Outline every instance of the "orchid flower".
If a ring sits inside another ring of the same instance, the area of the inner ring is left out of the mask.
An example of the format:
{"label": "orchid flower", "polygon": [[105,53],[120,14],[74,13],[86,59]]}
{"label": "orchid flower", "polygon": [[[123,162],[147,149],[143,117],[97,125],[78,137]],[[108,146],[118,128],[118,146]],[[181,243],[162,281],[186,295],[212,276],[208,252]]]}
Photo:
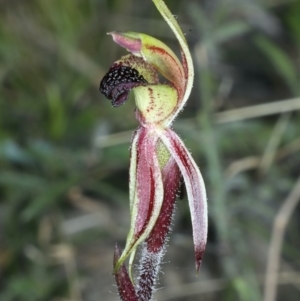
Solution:
{"label": "orchid flower", "polygon": [[[118,107],[125,103],[131,90],[134,94],[136,106],[136,117],[140,124],[132,139],[129,176],[129,191],[131,224],[125,248],[122,253],[116,245],[114,264],[114,271],[121,299],[125,301],[131,301],[150,300],[157,276],[159,267],[166,245],[172,217],[175,207],[176,196],[183,178],[187,193],[191,215],[195,254],[196,270],[199,271],[207,240],[207,207],[205,186],[200,172],[194,160],[182,141],[170,126],[178,114],[183,108],[190,94],[193,83],[194,73],[192,60],[186,40],[177,22],[165,4],[162,0],[152,0],[157,8],[174,33],[181,47],[181,62],[170,48],[162,42],[146,34],[131,32],[109,32],[115,42],[131,52],[114,63],[100,83],[100,90],[112,103],[113,107]],[[131,268],[136,250],[142,244],[140,273],[137,283],[132,283]],[[129,275],[123,262],[129,257]],[[166,78],[167,83],[160,83],[159,74]]]}

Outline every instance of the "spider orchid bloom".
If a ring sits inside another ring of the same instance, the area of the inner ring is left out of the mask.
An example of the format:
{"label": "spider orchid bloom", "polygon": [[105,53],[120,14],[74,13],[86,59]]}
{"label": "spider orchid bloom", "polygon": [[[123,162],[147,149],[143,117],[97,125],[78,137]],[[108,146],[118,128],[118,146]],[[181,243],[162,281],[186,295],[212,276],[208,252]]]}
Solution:
{"label": "spider orchid bloom", "polygon": [[[127,49],[130,53],[114,63],[100,83],[100,91],[111,101],[113,106],[117,107],[125,103],[131,90],[134,94],[136,106],[136,117],[140,124],[132,139],[129,179],[131,224],[125,248],[121,255],[120,251],[116,246],[114,262],[114,271],[122,300],[141,300],[141,291],[146,291],[145,286],[152,287],[158,272],[158,267],[166,244],[175,203],[181,180],[183,177],[188,197],[192,223],[196,266],[196,270],[199,271],[207,240],[207,214],[206,193],[203,179],[197,166],[183,142],[171,128],[172,123],[185,104],[190,94],[193,83],[194,72],[191,56],[184,36],[172,14],[161,0],[153,0],[158,9],[173,31],[177,38],[181,47],[182,57],[182,63],[170,48],[162,42],[145,34],[130,32],[123,33],[117,32],[109,33],[117,44]],[[130,255],[130,268],[133,261],[136,249],[142,243],[141,273],[139,277],[139,284],[135,290],[123,262]],[[159,73],[168,80],[168,83],[159,83]],[[151,288],[148,289],[150,296],[142,298],[142,300],[151,300]],[[120,287],[127,287],[123,291]]]}

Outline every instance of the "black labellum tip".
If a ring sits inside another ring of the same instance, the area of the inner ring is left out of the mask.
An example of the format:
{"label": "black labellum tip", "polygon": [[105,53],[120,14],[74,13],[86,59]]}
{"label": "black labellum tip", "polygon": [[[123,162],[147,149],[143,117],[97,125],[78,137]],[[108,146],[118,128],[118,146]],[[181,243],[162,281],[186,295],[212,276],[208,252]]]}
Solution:
{"label": "black labellum tip", "polygon": [[112,101],[112,106],[116,107],[120,106],[125,103],[128,98],[130,90],[135,87],[148,84],[142,75],[135,69],[127,66],[118,65],[110,68],[108,72],[103,78],[100,83],[99,89],[101,93],[105,95],[105,97]]}

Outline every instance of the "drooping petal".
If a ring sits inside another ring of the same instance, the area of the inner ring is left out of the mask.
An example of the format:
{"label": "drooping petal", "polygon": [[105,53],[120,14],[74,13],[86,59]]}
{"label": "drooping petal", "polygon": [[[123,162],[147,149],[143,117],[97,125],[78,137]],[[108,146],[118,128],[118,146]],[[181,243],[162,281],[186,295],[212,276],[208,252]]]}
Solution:
{"label": "drooping petal", "polygon": [[186,190],[187,192],[191,216],[193,231],[193,236],[195,252],[196,270],[199,271],[206,245],[208,225],[207,210],[207,202],[206,191],[203,179],[199,170],[195,162],[183,143],[176,133],[170,129],[165,130],[160,132],[160,138],[166,146],[178,165],[184,179]]}
{"label": "drooping petal", "polygon": [[159,217],[158,218],[155,225],[146,241],[147,249],[151,252],[157,253],[165,246],[168,233],[170,232],[170,227],[172,216],[174,212],[176,199],[180,184],[180,178],[181,174],[177,164],[173,157],[170,158],[168,162],[163,169],[162,173],[163,177],[164,189],[164,200]]}
{"label": "drooping petal", "polygon": [[[152,214],[154,208],[155,196],[155,190],[157,184],[163,191],[162,181],[157,158],[155,150],[155,146],[157,141],[157,136],[152,136],[146,128],[143,128],[141,138],[138,143],[138,151],[137,166],[135,198],[132,213],[132,221],[134,224],[134,236],[139,237],[144,230],[150,217]],[[158,178],[155,178],[155,173],[158,173]],[[156,182],[159,180],[159,183]]]}
{"label": "drooping petal", "polygon": [[[115,274],[115,277],[119,294],[120,297],[122,301],[140,301],[137,296],[134,286],[129,276],[126,268],[124,264],[122,264],[119,269]],[[120,257],[120,251],[117,245],[115,246],[114,259],[114,267],[118,261]]]}
{"label": "drooping petal", "polygon": [[[122,263],[137,247],[140,243],[146,239],[154,226],[160,212],[163,201],[163,185],[162,176],[155,149],[158,137],[156,133],[153,129],[141,127],[136,143],[136,149],[137,153],[136,162],[136,182],[133,194],[133,200],[131,208],[131,224],[125,248],[115,267],[115,273]],[[132,166],[131,173],[133,168]]]}

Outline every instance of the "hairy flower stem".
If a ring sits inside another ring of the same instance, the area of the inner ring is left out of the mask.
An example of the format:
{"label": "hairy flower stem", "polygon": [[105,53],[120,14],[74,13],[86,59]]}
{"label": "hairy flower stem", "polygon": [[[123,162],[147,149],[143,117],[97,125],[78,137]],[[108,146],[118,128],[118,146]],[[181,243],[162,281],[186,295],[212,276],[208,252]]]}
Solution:
{"label": "hairy flower stem", "polygon": [[151,300],[153,292],[154,287],[156,283],[163,253],[163,248],[160,252],[156,253],[149,252],[149,251],[145,245],[142,252],[142,256],[140,264],[141,266],[141,272],[138,278],[137,294],[139,301],[147,301]]}

